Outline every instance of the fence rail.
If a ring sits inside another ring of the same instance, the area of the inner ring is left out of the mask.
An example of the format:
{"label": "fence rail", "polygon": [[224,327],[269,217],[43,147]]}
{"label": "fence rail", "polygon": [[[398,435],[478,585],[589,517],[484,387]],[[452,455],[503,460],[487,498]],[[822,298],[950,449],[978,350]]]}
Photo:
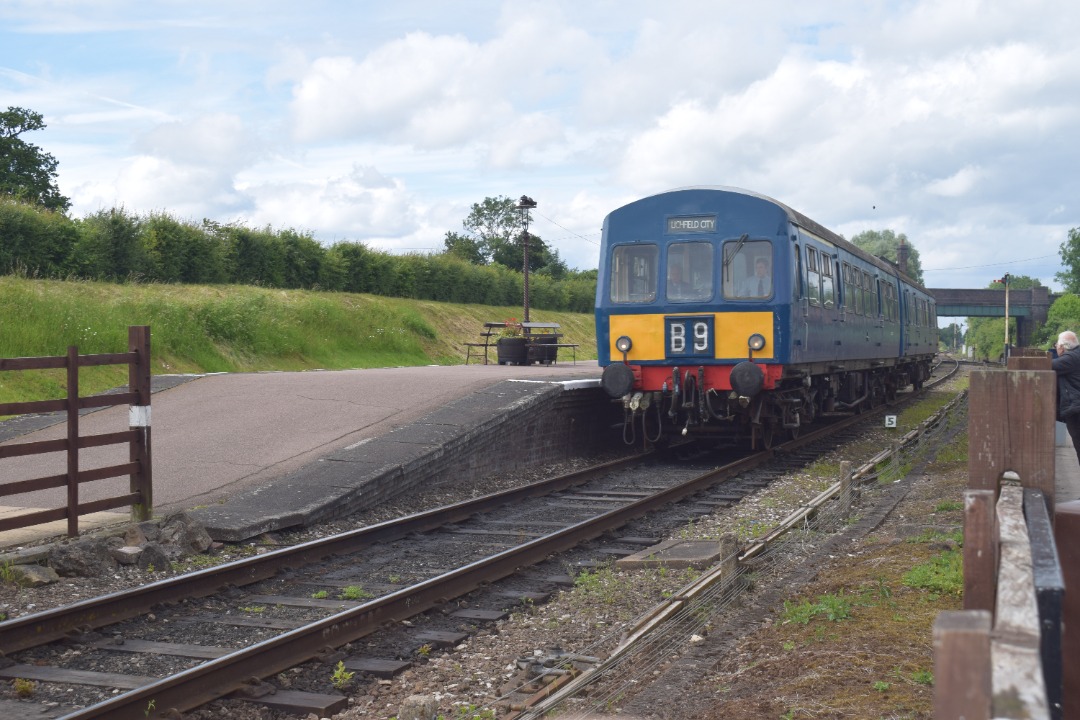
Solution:
{"label": "fence rail", "polygon": [[1070,669],[1069,657],[1080,649],[1075,635],[1080,616],[1067,602],[1066,583],[1077,584],[1078,563],[1060,555],[1057,548],[1080,542],[1080,526],[1063,535],[1061,531],[1069,525],[1068,503],[1055,506],[1055,420],[1056,376],[1044,354],[1040,357],[1011,357],[1008,370],[977,370],[970,375],[969,488],[965,493],[964,554],[964,611],[940,613],[933,629],[935,664],[935,717],[939,720],[1005,718],[1059,718],[1076,716],[1080,691],[1066,676]]}
{"label": "fence rail", "polygon": [[[148,520],[152,513],[152,483],[150,409],[150,326],[130,326],[129,331],[129,350],[123,353],[79,355],[77,346],[70,346],[66,355],[50,357],[0,358],[0,371],[19,371],[57,369],[66,369],[66,398],[22,402],[0,403],[0,416],[56,412],[66,412],[67,438],[4,445],[0,446],[0,459],[59,452],[66,452],[67,468],[66,473],[38,478],[0,482],[0,498],[26,493],[57,488],[67,488],[66,506],[28,513],[0,520],[0,531],[23,528],[66,519],[68,536],[78,536],[78,518],[82,515],[130,505],[134,520]],[[79,368],[127,364],[129,369],[128,391],[88,397],[79,397]],[[92,435],[80,435],[80,410],[125,405],[130,406],[128,430]],[[80,450],[125,443],[129,446],[129,462],[87,470],[80,469]],[[87,502],[79,502],[79,489],[81,484],[127,475],[130,479],[129,493]]]}

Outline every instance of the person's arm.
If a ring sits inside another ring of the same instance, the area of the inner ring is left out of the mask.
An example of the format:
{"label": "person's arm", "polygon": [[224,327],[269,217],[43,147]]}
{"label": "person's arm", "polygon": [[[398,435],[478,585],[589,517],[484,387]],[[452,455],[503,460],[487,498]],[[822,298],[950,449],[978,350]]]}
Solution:
{"label": "person's arm", "polygon": [[1051,364],[1053,370],[1059,374],[1069,374],[1077,371],[1080,367],[1080,351],[1074,350],[1067,351],[1057,357],[1053,358]]}

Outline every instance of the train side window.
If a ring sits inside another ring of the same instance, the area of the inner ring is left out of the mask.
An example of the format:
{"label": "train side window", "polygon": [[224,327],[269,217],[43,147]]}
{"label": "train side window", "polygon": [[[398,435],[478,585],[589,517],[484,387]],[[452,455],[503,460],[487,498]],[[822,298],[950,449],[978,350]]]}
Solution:
{"label": "train side window", "polygon": [[849,264],[843,262],[842,269],[842,276],[844,305],[847,310],[855,314],[861,314],[860,305],[860,293],[857,285],[858,279],[858,271],[853,269]]}
{"label": "train side window", "polygon": [[821,265],[821,293],[822,305],[827,308],[833,308],[836,304],[835,291],[833,277],[833,272],[831,263],[827,256],[823,254]]}
{"label": "train side window", "polygon": [[869,274],[865,270],[862,274],[863,302],[864,312],[868,317],[872,317],[878,315],[878,306],[874,299],[874,285],[873,280]]}
{"label": "train side window", "polygon": [[713,294],[713,244],[706,242],[672,243],[668,249],[667,263],[666,296],[668,300],[677,301],[709,300]]}
{"label": "train side window", "polygon": [[810,303],[816,305],[820,304],[820,277],[818,259],[818,251],[814,248],[806,247],[807,259],[807,284],[808,298]]}
{"label": "train side window", "polygon": [[657,245],[622,245],[614,248],[612,254],[610,298],[613,303],[642,303],[655,301],[658,281],[658,261],[659,253]]}
{"label": "train side window", "polygon": [[887,287],[888,295],[888,299],[889,319],[894,322],[899,322],[899,308],[898,291],[897,286],[890,281]]}
{"label": "train side window", "polygon": [[856,310],[858,314],[863,315],[869,314],[866,302],[866,296],[865,287],[863,283],[864,279],[861,271],[857,268],[853,268],[853,283],[856,289]]}

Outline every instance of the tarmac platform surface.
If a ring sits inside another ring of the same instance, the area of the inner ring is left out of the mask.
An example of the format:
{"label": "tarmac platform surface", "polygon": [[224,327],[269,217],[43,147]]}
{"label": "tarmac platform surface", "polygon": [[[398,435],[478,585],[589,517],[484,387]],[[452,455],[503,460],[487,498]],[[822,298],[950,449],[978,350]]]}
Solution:
{"label": "tarmac platform surface", "polygon": [[[300,498],[271,493],[276,483],[334,454],[356,455],[360,447],[420,421],[424,416],[471,397],[474,410],[442,422],[477,422],[494,417],[507,402],[521,401],[520,394],[484,392],[497,384],[521,379],[533,394],[556,381],[598,381],[600,370],[594,360],[544,366],[469,365],[349,370],[154,377],[151,409],[154,515],[201,507],[219,509],[218,522],[252,523],[257,514],[298,512]],[[0,444],[62,438],[67,433],[63,415],[23,417],[0,424]],[[64,453],[5,459],[0,467],[5,479],[24,480],[66,472]],[[0,517],[66,504],[63,489],[4,497]],[[128,429],[128,408],[113,406],[80,417],[80,434],[96,434]],[[21,545],[65,533],[66,521],[37,527],[0,532],[0,548]],[[128,461],[126,445],[81,450],[79,467],[84,470]],[[128,478],[121,477],[80,486],[80,502],[127,493]],[[80,530],[127,521],[131,514],[121,510],[80,517]],[[384,457],[398,450],[385,445],[381,450]]]}

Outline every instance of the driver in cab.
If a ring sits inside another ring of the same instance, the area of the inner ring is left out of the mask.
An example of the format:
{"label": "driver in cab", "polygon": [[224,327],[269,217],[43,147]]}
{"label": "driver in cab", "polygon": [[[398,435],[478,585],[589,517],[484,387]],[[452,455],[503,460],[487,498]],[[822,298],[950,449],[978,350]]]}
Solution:
{"label": "driver in cab", "polygon": [[764,257],[757,257],[754,263],[754,273],[745,279],[741,289],[740,295],[744,297],[768,297],[772,292],[772,286],[769,260]]}

